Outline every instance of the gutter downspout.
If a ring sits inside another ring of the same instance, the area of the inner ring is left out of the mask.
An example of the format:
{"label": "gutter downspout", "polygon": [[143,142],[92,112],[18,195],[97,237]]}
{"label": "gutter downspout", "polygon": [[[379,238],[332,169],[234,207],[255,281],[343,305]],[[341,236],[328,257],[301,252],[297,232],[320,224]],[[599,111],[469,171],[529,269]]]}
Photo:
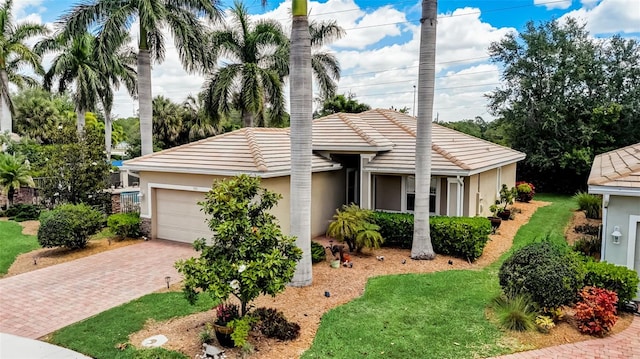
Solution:
{"label": "gutter downspout", "polygon": [[607,244],[606,237],[607,221],[608,207],[610,199],[610,194],[603,194],[602,221],[602,227],[600,232],[601,238],[601,260],[606,260],[606,242]]}

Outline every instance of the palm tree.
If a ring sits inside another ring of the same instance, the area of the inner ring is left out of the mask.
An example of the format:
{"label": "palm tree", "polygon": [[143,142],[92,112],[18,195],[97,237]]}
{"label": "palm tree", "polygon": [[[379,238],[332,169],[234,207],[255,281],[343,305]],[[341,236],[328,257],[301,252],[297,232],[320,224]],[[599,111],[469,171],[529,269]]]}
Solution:
{"label": "palm tree", "polygon": [[[309,25],[309,29],[311,40],[311,64],[313,75],[319,90],[319,99],[324,100],[332,97],[336,94],[337,82],[340,78],[340,65],[336,56],[330,52],[323,50],[323,46],[328,43],[344,36],[345,32],[335,21],[311,21]],[[279,49],[278,53],[288,64],[290,59],[291,41]],[[289,75],[289,65],[280,70],[281,77],[285,77]]]}
{"label": "palm tree", "polygon": [[151,61],[161,62],[165,56],[164,37],[161,30],[167,27],[171,32],[181,60],[187,71],[195,71],[203,62],[204,54],[202,42],[205,27],[199,20],[198,15],[205,15],[211,20],[219,20],[218,0],[93,0],[76,6],[60,20],[74,34],[82,33],[89,28],[96,28],[107,41],[114,38],[120,38],[125,33],[129,33],[134,20],[138,18],[139,30],[138,53],[137,59],[138,91],[141,143],[143,155],[152,153],[152,112]]}
{"label": "palm tree", "polygon": [[178,140],[182,131],[183,122],[182,118],[182,114],[180,106],[164,96],[156,96],[153,100],[153,133],[159,147],[164,149],[178,145]]}
{"label": "palm tree", "polygon": [[13,107],[9,87],[10,83],[15,84],[18,88],[22,88],[28,85],[36,85],[37,81],[32,77],[17,72],[26,66],[34,69],[37,74],[41,74],[44,72],[41,64],[41,58],[29,48],[25,41],[35,36],[45,35],[48,31],[44,25],[29,23],[14,24],[12,17],[12,10],[13,0],[7,0],[0,8],[0,124],[0,132],[8,131],[10,134],[12,131],[12,117]]}
{"label": "palm tree", "polygon": [[430,180],[431,174],[431,134],[435,79],[436,26],[437,22],[437,0],[422,0],[421,40],[420,45],[418,91],[418,108],[415,160],[415,189],[414,234],[411,252],[412,259],[434,259],[435,255],[430,236],[429,211]]}
{"label": "palm tree", "polygon": [[8,208],[13,204],[14,191],[24,185],[25,186],[33,187],[34,183],[32,178],[29,174],[30,168],[23,158],[8,154],[9,153],[0,153],[0,186],[4,191],[8,198]]}
{"label": "palm tree", "polygon": [[290,98],[291,118],[290,145],[291,149],[290,208],[290,235],[296,236],[296,245],[303,250],[303,257],[298,264],[291,284],[295,286],[306,286],[312,284],[311,237],[311,190],[312,170],[311,166],[312,146],[312,104],[313,98],[312,87],[311,42],[307,12],[307,0],[292,0],[292,20],[290,62]]}
{"label": "palm tree", "polygon": [[[229,115],[231,105],[241,112],[244,127],[253,127],[256,123],[256,119],[267,119],[267,109],[271,119],[281,119],[284,114],[283,86],[278,69],[287,68],[287,62],[282,56],[278,56],[277,49],[287,45],[288,40],[279,23],[273,20],[262,20],[252,24],[245,6],[237,1],[231,10],[234,26],[225,26],[222,30],[211,32],[210,37],[209,52],[213,55],[210,64],[214,64],[215,70],[207,80],[204,91],[205,107],[210,117],[219,119],[220,114]],[[227,60],[221,67],[215,66],[221,58]]]}
{"label": "palm tree", "polygon": [[105,75],[102,71],[95,56],[96,40],[94,36],[86,32],[72,38],[65,33],[59,33],[43,40],[36,45],[35,51],[41,54],[52,52],[60,52],[54,59],[50,68],[44,75],[44,89],[50,91],[54,82],[57,82],[58,93],[64,93],[74,84],[73,99],[75,104],[77,117],[77,131],[81,134],[84,130],[86,112],[94,110],[97,104]]}
{"label": "palm tree", "polygon": [[182,105],[184,112],[183,114],[184,118],[184,126],[189,129],[188,136],[188,141],[193,141],[205,138],[216,134],[217,131],[215,126],[213,125],[211,117],[209,117],[204,109],[204,103],[203,96],[197,96],[189,95]]}

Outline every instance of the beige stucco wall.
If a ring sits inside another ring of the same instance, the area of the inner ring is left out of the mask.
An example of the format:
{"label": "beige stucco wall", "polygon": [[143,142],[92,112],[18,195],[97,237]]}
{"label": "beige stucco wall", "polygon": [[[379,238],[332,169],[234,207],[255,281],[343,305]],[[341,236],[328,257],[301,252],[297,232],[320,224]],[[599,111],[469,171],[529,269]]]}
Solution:
{"label": "beige stucco wall", "polygon": [[516,171],[517,165],[514,163],[502,167],[501,182],[505,184],[510,188],[515,186],[516,178]]}
{"label": "beige stucco wall", "polygon": [[[516,164],[512,164],[501,167],[500,171],[500,180],[498,180],[499,169],[493,169],[471,176],[470,181],[470,199],[469,197],[471,211],[469,215],[488,216],[491,214],[489,208],[499,197],[499,190],[502,184],[506,184],[510,188],[515,186],[516,172]],[[478,197],[479,201],[477,203],[475,198]]]}
{"label": "beige stucco wall", "polygon": [[[312,236],[317,236],[325,233],[328,222],[333,215],[334,211],[344,203],[345,197],[344,183],[345,179],[344,171],[335,171],[314,173],[312,179]],[[149,201],[154,197],[147,193],[150,184],[156,184],[178,186],[183,190],[198,190],[211,188],[214,180],[225,178],[220,176],[184,174],[172,173],[140,172],[140,187],[145,194],[141,199],[141,217],[153,217],[154,214],[149,211]],[[272,214],[277,217],[284,234],[288,234],[290,225],[289,218],[290,184],[288,175],[280,177],[261,179],[262,186],[283,196],[276,207],[271,210]]]}

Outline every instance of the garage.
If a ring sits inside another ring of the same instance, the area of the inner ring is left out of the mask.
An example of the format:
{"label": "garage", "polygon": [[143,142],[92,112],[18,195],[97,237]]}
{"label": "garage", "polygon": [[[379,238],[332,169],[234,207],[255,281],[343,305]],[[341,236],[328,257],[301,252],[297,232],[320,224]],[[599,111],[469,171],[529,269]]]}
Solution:
{"label": "garage", "polygon": [[197,238],[210,238],[212,233],[205,222],[206,217],[197,202],[204,200],[205,192],[200,192],[169,189],[156,189],[155,195],[156,213],[156,238],[189,243],[193,243]]}

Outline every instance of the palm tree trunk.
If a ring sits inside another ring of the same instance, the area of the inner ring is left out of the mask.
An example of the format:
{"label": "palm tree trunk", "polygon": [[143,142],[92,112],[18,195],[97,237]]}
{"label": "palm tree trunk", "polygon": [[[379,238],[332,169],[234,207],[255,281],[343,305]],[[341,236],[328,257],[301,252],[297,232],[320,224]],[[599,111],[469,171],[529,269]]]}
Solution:
{"label": "palm tree trunk", "polygon": [[110,115],[110,111],[111,110],[106,107],[104,108],[105,112],[105,148],[107,159],[108,162],[111,163],[112,135],[112,120]]}
{"label": "palm tree trunk", "polygon": [[151,78],[151,63],[150,51],[147,49],[140,49],[137,58],[138,62],[137,66],[138,76],[138,88],[139,110],[141,145],[141,154],[144,155],[149,154],[153,152],[152,125],[152,101]]}
{"label": "palm tree trunk", "polygon": [[243,109],[242,112],[243,127],[247,128],[252,127],[253,127],[253,116],[251,112],[247,110]]}
{"label": "palm tree trunk", "polygon": [[311,241],[311,190],[312,174],[311,170],[312,142],[312,79],[310,35],[307,14],[307,0],[293,0],[290,64],[291,141],[290,219],[290,235],[297,237],[296,244],[303,252],[302,258],[298,264],[291,285],[296,286],[306,286],[312,284]]}
{"label": "palm tree trunk", "polygon": [[12,117],[10,101],[9,94],[9,83],[7,71],[3,70],[0,73],[0,86],[4,87],[0,91],[0,133],[7,131],[12,134]]}
{"label": "palm tree trunk", "polygon": [[418,108],[415,160],[416,175],[414,223],[414,234],[411,252],[411,259],[435,259],[435,253],[431,242],[429,218],[429,203],[431,168],[431,134],[435,79],[436,24],[437,20],[437,0],[422,0],[421,34],[419,62],[418,95]]}
{"label": "palm tree trunk", "polygon": [[82,108],[81,108],[77,110],[77,131],[79,135],[82,135],[83,131],[84,131],[86,114],[86,110]]}
{"label": "palm tree trunk", "polygon": [[12,205],[14,201],[15,190],[14,187],[10,185],[8,190],[7,193],[7,209],[9,209]]}

